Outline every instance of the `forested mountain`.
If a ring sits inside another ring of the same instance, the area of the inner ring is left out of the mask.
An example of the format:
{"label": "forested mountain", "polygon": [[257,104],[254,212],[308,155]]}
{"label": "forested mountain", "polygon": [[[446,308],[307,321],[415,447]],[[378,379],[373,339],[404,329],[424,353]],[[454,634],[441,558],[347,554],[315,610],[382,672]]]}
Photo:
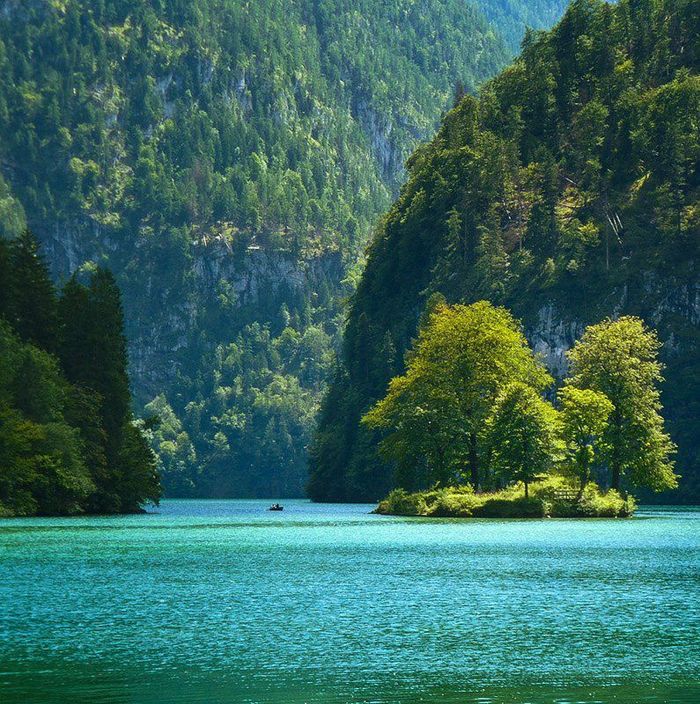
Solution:
{"label": "forested mountain", "polygon": [[507,28],[506,43],[478,8],[461,0],[350,2],[339,0],[1,0],[0,5],[0,229],[14,237],[28,222],[44,244],[54,276],[61,281],[86,262],[107,263],[123,290],[135,400],[139,409],[159,416],[161,422],[152,439],[159,453],[167,491],[182,494],[302,494],[305,479],[307,447],[318,403],[331,367],[345,298],[353,291],[360,258],[375,219],[385,210],[402,176],[402,164],[417,142],[429,136],[459,82],[469,92],[501,68],[527,22],[547,24],[562,0],[543,0],[527,11],[528,2],[484,2],[481,8]]}
{"label": "forested mountain", "polygon": [[527,29],[547,29],[554,25],[563,14],[568,4],[568,0],[529,0],[525,3],[518,0],[483,0],[479,4],[480,8],[505,41],[509,49],[516,55],[519,51],[521,42]]}
{"label": "forested mountain", "polygon": [[110,272],[101,268],[92,270],[72,277],[58,297],[34,237],[27,230],[10,243],[0,237],[0,515],[65,515],[77,513],[127,513],[139,511],[144,503],[158,501],[161,491],[154,455],[139,424],[132,416],[120,293]]}
{"label": "forested mountain", "polygon": [[700,282],[698,278],[700,121],[700,4],[695,0],[624,0],[612,6],[599,0],[575,0],[558,26],[548,33],[528,33],[519,59],[483,88],[478,99],[467,95],[445,117],[435,140],[417,149],[408,162],[409,178],[372,241],[365,270],[352,301],[342,359],[324,403],[311,455],[311,496],[318,500],[377,500],[396,482],[391,468],[377,457],[378,434],[358,425],[361,415],[386,392],[388,380],[405,369],[403,356],[416,335],[419,318],[432,294],[441,294],[450,302],[469,302],[485,299],[508,306],[523,320],[529,341],[544,357],[551,372],[561,379],[566,363],[564,352],[580,337],[585,326],[607,316],[638,315],[659,331],[666,378],[661,399],[673,438],[678,445],[677,468],[683,479],[674,501],[700,500],[700,468],[698,462]]}

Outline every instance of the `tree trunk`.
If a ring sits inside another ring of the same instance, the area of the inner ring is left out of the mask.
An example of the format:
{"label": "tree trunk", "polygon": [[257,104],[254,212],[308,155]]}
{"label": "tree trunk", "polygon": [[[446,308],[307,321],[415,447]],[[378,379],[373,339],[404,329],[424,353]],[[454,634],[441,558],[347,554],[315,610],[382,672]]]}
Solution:
{"label": "tree trunk", "polygon": [[479,471],[477,449],[477,438],[476,433],[471,432],[469,436],[469,455],[470,481],[475,491],[479,491]]}
{"label": "tree trunk", "polygon": [[445,452],[443,448],[438,448],[437,452],[438,456],[438,470],[436,474],[438,488],[439,487],[447,486],[448,482],[446,477],[445,456]]}
{"label": "tree trunk", "polygon": [[529,484],[527,480],[524,481],[525,495],[525,499],[529,499]]}
{"label": "tree trunk", "polygon": [[587,463],[583,459],[584,465],[580,477],[580,486],[577,497],[577,503],[581,501],[584,490],[590,478],[590,469]]}
{"label": "tree trunk", "polygon": [[584,490],[587,483],[587,479],[583,476],[580,483],[580,487],[576,499],[577,503],[581,501]]}
{"label": "tree trunk", "polygon": [[612,445],[612,453],[610,459],[611,481],[610,488],[619,491],[621,482],[621,471],[622,419],[620,412],[616,409],[613,414],[612,423],[615,429]]}

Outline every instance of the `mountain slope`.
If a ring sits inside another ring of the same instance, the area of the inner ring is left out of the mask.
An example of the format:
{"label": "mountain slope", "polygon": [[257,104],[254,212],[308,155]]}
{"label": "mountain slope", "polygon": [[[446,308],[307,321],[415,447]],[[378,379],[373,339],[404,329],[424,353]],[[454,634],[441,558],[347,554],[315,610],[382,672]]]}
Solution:
{"label": "mountain slope", "polygon": [[553,26],[561,17],[569,4],[567,0],[531,0],[524,2],[517,0],[483,0],[479,5],[482,12],[497,30],[512,53],[517,54],[527,28],[534,30],[547,29]]}
{"label": "mountain slope", "polygon": [[376,216],[387,208],[406,159],[417,141],[428,137],[459,80],[469,91],[505,64],[508,48],[478,9],[460,0],[408,1],[282,0],[1,0],[0,7],[0,227],[8,236],[19,232],[25,219],[42,241],[58,280],[90,261],[108,264],[118,277],[124,296],[134,392],[140,410],[159,415],[162,423],[151,438],[161,457],[165,487],[169,493],[210,495],[301,494],[305,479],[306,449],[342,319],[343,300],[352,290],[358,262]]}
{"label": "mountain slope", "polygon": [[416,331],[419,317],[430,294],[441,293],[450,301],[472,301],[484,298],[510,306],[524,321],[527,335],[555,374],[561,376],[566,363],[564,354],[587,324],[624,313],[640,315],[660,331],[667,368],[664,401],[673,436],[679,446],[678,468],[683,478],[678,500],[699,500],[697,419],[700,301],[697,260],[700,225],[698,169],[700,154],[699,4],[693,0],[624,0],[613,7],[597,0],[576,0],[553,32],[528,35],[521,57],[484,88],[478,100],[466,96],[445,118],[436,139],[418,149],[408,162],[409,178],[370,246],[367,264],[352,303],[345,335],[343,361],[325,399],[311,457],[311,495],[318,500],[376,500],[393,485],[392,470],[376,457],[377,437],[357,425],[362,412],[384,393],[388,379],[403,368],[402,357]]}

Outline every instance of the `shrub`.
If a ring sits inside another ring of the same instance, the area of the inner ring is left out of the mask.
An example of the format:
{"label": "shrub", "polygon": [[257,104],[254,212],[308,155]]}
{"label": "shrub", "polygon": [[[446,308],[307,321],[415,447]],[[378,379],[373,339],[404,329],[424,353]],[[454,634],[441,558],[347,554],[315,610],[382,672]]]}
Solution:
{"label": "shrub", "polygon": [[404,489],[395,489],[381,502],[376,510],[377,513],[394,515],[411,516],[424,515],[426,508],[424,498],[419,493],[411,494],[407,493]]}
{"label": "shrub", "polygon": [[475,509],[478,505],[479,501],[474,492],[454,491],[450,489],[444,489],[433,493],[432,499],[429,503],[426,499],[427,509],[427,515],[435,517],[471,517]]}
{"label": "shrub", "polygon": [[546,502],[540,498],[534,497],[520,497],[515,499],[499,498],[489,498],[485,500],[483,504],[474,511],[474,517],[493,518],[542,518],[546,516],[548,507]]}
{"label": "shrub", "polygon": [[625,517],[629,516],[634,512],[636,505],[634,498],[630,497],[625,499],[616,491],[611,489],[603,493],[595,483],[589,483],[584,490],[583,494],[579,503],[582,515],[592,517]]}

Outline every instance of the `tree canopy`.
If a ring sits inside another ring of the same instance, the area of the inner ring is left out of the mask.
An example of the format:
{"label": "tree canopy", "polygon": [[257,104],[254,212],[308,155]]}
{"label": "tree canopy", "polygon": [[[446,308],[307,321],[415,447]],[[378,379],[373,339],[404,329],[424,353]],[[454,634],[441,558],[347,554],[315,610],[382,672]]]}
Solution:
{"label": "tree canopy", "polygon": [[558,397],[561,411],[560,415],[563,439],[565,446],[565,468],[579,479],[581,493],[591,477],[591,468],[605,457],[604,435],[608,427],[608,420],[614,408],[610,399],[601,392],[590,389],[579,389],[572,385],[567,385],[560,389]]}
{"label": "tree canopy", "polygon": [[525,498],[529,498],[529,485],[545,476],[554,466],[557,456],[557,441],[558,421],[554,408],[530,386],[521,382],[514,382],[506,385],[495,400],[492,411],[485,423],[485,443],[488,449],[488,464],[496,479],[505,483],[522,482],[524,486]]}
{"label": "tree canopy", "polygon": [[13,515],[135,512],[146,502],[157,502],[161,493],[154,456],[132,415],[119,291],[109,271],[96,269],[85,286],[72,278],[60,299],[50,282],[48,271],[32,233],[26,232],[19,239],[8,242],[0,237],[0,261],[10,262],[0,286],[5,307],[0,313],[0,513]]}
{"label": "tree canopy", "polygon": [[558,394],[558,408],[542,396],[553,381],[526,341],[519,324],[508,310],[483,301],[467,306],[450,306],[438,301],[424,319],[417,339],[407,355],[407,372],[390,380],[386,395],[363,416],[363,424],[380,433],[379,448],[382,457],[395,467],[394,482],[402,489],[414,491],[430,487],[453,487],[469,483],[473,491],[490,490],[522,482],[527,500],[530,485],[555,472],[577,478],[580,502],[593,475],[617,496],[631,487],[645,487],[658,492],[678,486],[671,459],[674,448],[664,427],[657,385],[661,380],[657,338],[638,318],[627,317],[590,326],[569,353],[571,370]]}
{"label": "tree canopy", "polygon": [[[480,433],[500,391],[508,384],[518,382],[539,392],[553,381],[530,349],[517,323],[509,312],[483,301],[468,306],[437,306],[428,317],[408,358],[406,373],[390,381],[387,395],[366,414],[363,420],[370,428],[390,430],[380,447],[384,457],[398,463],[402,482],[409,488],[431,480],[446,485],[458,481],[465,473],[476,490],[481,486],[480,466],[481,462]],[[410,476],[425,462],[425,475]]]}
{"label": "tree canopy", "polygon": [[588,328],[568,354],[571,367],[568,383],[572,390],[564,392],[564,400],[575,398],[573,389],[588,389],[604,395],[612,406],[609,412],[606,425],[598,428],[606,449],[606,462],[610,470],[610,485],[618,490],[624,477],[634,486],[647,487],[656,491],[675,488],[677,483],[672,456],[676,449],[665,429],[661,411],[659,386],[662,381],[662,366],[658,360],[658,353],[661,345],[655,333],[647,328],[640,319],[627,316],[614,321],[609,319]]}

